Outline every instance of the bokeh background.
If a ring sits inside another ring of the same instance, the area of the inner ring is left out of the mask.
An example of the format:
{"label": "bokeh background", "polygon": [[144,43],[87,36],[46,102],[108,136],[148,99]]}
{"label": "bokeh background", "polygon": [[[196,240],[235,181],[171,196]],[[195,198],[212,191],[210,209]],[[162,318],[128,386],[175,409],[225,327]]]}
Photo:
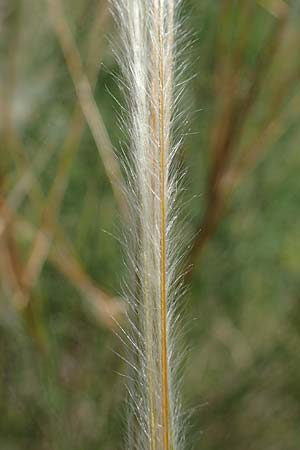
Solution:
{"label": "bokeh background", "polygon": [[[105,0],[1,0],[0,5],[0,318],[0,448],[4,450],[113,450],[123,448],[124,422],[124,364],[118,354],[122,349],[109,316],[111,312],[123,320],[124,303],[120,296],[124,270],[118,237],[122,218],[122,203],[106,169],[126,138],[118,126],[119,102],[123,103],[119,73],[112,50],[117,34]],[[186,52],[190,65],[186,76],[191,76],[184,102],[189,115],[188,131],[183,150],[187,174],[185,187],[188,258],[192,268],[187,278],[188,290],[183,300],[185,331],[183,339],[189,350],[185,362],[183,402],[191,414],[188,436],[191,448],[206,450],[299,450],[300,444],[300,40],[300,4],[298,0],[188,0],[183,3],[185,26],[192,37]]]}

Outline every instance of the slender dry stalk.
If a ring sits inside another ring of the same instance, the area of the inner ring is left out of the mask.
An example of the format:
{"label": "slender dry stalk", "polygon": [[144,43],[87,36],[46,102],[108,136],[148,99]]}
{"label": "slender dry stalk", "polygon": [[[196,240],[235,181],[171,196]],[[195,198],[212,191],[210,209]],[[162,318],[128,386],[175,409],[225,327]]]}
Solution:
{"label": "slender dry stalk", "polygon": [[289,7],[289,5],[283,0],[257,0],[259,4],[272,14],[274,17],[279,18],[286,13]]}
{"label": "slender dry stalk", "polygon": [[[42,215],[42,223],[33,241],[31,251],[23,271],[23,278],[26,285],[29,296],[41,272],[48,255],[55,232],[55,223],[59,214],[60,208],[68,182],[68,177],[74,158],[79,147],[80,142],[85,126],[85,119],[82,114],[80,105],[76,104],[65,140],[61,150],[61,155],[56,174],[47,195],[48,200],[43,208]],[[86,60],[87,72],[92,87],[94,87],[99,67],[98,61],[96,62],[96,51],[99,59],[99,39],[108,15],[108,5],[102,2],[97,6],[94,23],[89,34]]]}
{"label": "slender dry stalk", "polygon": [[110,139],[101,114],[95,102],[91,85],[83,67],[82,61],[69,26],[64,16],[61,0],[47,0],[53,26],[65,57],[68,69],[72,79],[79,103],[93,137],[110,183],[117,203],[121,212],[126,215],[125,207],[126,203],[123,197],[123,192],[122,187],[123,183],[122,176],[117,159],[116,159]]}
{"label": "slender dry stalk", "polygon": [[130,149],[126,164],[128,179],[128,197],[130,212],[130,236],[127,240],[132,277],[129,294],[132,314],[128,317],[132,331],[126,332],[129,349],[130,380],[129,385],[129,421],[128,448],[139,450],[173,450],[181,447],[183,440],[182,423],[176,385],[177,360],[174,356],[174,325],[176,321],[175,306],[179,291],[180,280],[177,269],[178,257],[175,226],[177,213],[175,201],[179,190],[180,179],[174,158],[179,145],[174,139],[174,124],[178,92],[176,78],[176,41],[179,30],[176,19],[178,0],[120,0],[115,2],[123,49],[120,59],[129,93],[129,127]]}
{"label": "slender dry stalk", "polygon": [[[32,187],[35,182],[35,177],[44,170],[45,167],[55,153],[54,148],[47,148],[46,150],[38,154],[32,164],[34,170],[33,172],[32,167],[26,168],[18,180],[15,185],[11,190],[6,196],[6,203],[10,210],[16,211]],[[5,230],[9,223],[9,214],[5,215],[1,214],[1,210],[4,205],[0,201],[0,239],[2,234]]]}
{"label": "slender dry stalk", "polygon": [[[79,291],[90,306],[97,319],[106,326],[111,329],[115,324],[114,319],[122,320],[125,311],[124,304],[120,299],[112,297],[92,280],[83,268],[82,265],[72,251],[72,246],[68,246],[65,240],[57,239],[50,249],[49,260],[74,286]],[[36,233],[34,226],[25,219],[16,215],[14,217],[15,221],[14,226],[16,233],[26,239],[31,239]],[[20,299],[23,303],[28,301],[27,297],[23,293]],[[45,240],[48,238],[45,234]]]}

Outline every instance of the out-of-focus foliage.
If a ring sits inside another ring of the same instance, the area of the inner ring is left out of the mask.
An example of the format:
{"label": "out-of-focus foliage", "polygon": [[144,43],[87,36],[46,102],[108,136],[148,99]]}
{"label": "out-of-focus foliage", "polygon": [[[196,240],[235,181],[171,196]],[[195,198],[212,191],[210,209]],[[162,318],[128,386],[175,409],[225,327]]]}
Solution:
{"label": "out-of-focus foliage", "polygon": [[[118,225],[123,219],[105,164],[103,150],[111,157],[110,144],[119,151],[126,136],[120,132],[117,122],[121,98],[117,68],[108,36],[117,37],[105,0],[2,0],[0,7],[0,278],[0,448],[6,450],[76,450],[113,449],[122,447],[122,416],[124,392],[124,363],[117,355],[122,349],[110,318],[111,311],[122,321],[123,305],[120,295],[124,270],[118,236]],[[190,74],[195,75],[189,83],[186,98],[187,109],[192,112],[183,154],[188,171],[186,189],[188,230],[195,237],[191,244],[190,259],[194,268],[188,275],[189,290],[183,301],[187,331],[184,338],[190,350],[186,360],[184,384],[184,404],[192,410],[189,435],[193,448],[207,450],[298,450],[300,446],[300,210],[300,87],[300,10],[298,1],[186,0],[183,7],[187,28],[192,31],[191,46],[186,52],[191,63]]]}

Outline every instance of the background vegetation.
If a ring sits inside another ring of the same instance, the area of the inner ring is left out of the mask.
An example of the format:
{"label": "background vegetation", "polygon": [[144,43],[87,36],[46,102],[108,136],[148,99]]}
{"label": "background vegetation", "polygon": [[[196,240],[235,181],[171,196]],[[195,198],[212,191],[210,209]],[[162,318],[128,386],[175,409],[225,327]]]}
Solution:
{"label": "background vegetation", "polygon": [[[0,448],[4,450],[89,450],[122,448],[123,424],[122,414],[124,393],[123,362],[116,354],[123,350],[113,330],[110,311],[122,319],[124,306],[120,297],[123,268],[120,246],[117,238],[123,202],[106,169],[112,160],[111,145],[120,151],[120,141],[126,139],[117,125],[120,95],[118,71],[107,36],[116,36],[106,0],[2,0],[0,4],[0,115],[0,281]],[[183,154],[188,171],[186,186],[188,234],[192,235],[189,259],[192,267],[188,275],[189,290],[183,301],[186,325],[185,340],[190,351],[186,360],[183,403],[192,410],[189,435],[193,448],[205,450],[298,450],[300,446],[300,208],[300,87],[300,7],[298,1],[269,0],[186,0],[184,4],[187,28],[192,31],[193,43],[187,53],[193,76],[186,97],[186,107],[192,112]]]}

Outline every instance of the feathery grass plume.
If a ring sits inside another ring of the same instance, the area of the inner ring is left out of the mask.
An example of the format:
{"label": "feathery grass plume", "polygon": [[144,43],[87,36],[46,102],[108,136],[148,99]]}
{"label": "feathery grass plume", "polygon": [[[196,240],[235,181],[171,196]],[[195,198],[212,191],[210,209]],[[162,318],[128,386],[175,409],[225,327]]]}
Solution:
{"label": "feathery grass plume", "polygon": [[125,76],[128,93],[129,122],[128,127],[130,142],[126,165],[128,184],[127,194],[130,211],[129,236],[126,240],[126,251],[129,255],[132,277],[129,287],[130,312],[129,316],[130,330],[125,332],[129,348],[129,384],[128,449],[133,450],[174,450],[183,447],[182,418],[180,414],[180,403],[177,393],[176,375],[178,364],[174,348],[174,332],[177,315],[175,310],[181,284],[177,269],[180,258],[178,247],[180,239],[175,228],[178,211],[175,200],[180,189],[181,177],[175,157],[180,144],[180,138],[174,142],[174,124],[176,120],[176,108],[182,87],[176,82],[177,64],[177,42],[179,27],[177,20],[179,2],[175,0],[112,0],[121,35],[122,49],[119,59]]}

